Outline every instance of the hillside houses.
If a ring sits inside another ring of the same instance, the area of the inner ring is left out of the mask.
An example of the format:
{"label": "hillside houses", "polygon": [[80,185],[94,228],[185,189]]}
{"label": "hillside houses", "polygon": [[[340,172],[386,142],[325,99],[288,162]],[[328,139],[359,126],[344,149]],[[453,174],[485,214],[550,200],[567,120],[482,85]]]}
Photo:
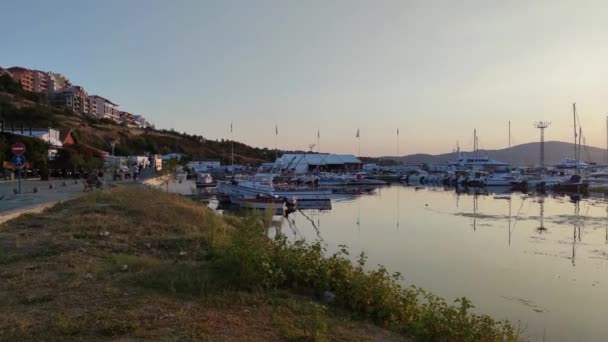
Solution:
{"label": "hillside houses", "polygon": [[141,115],[137,115],[124,111],[119,110],[119,105],[109,99],[99,95],[89,95],[83,86],[73,85],[67,77],[58,73],[35,70],[16,66],[5,69],[0,68],[0,76],[3,74],[8,74],[19,84],[24,91],[46,95],[50,104],[53,106],[66,108],[77,114],[86,115],[102,119],[108,119],[120,124],[124,123],[133,127],[145,128],[154,127]]}

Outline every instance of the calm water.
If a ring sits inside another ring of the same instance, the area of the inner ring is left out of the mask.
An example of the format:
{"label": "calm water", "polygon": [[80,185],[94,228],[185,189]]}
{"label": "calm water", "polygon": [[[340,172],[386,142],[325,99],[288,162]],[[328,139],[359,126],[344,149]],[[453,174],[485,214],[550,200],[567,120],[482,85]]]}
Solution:
{"label": "calm water", "polygon": [[281,223],[282,232],[291,238],[303,238],[309,241],[321,239],[331,254],[339,244],[347,244],[353,256],[364,250],[369,255],[369,266],[383,264],[391,271],[404,273],[406,283],[423,287],[449,300],[465,296],[473,301],[477,312],[489,314],[498,319],[506,318],[516,323],[521,321],[525,337],[533,340],[564,341],[605,341],[608,337],[608,215],[606,200],[602,198],[588,198],[575,203],[569,197],[555,196],[540,197],[517,193],[510,195],[485,195],[461,194],[434,188],[419,189],[395,185],[374,190],[369,194],[333,201],[331,211],[306,210],[292,214]]}

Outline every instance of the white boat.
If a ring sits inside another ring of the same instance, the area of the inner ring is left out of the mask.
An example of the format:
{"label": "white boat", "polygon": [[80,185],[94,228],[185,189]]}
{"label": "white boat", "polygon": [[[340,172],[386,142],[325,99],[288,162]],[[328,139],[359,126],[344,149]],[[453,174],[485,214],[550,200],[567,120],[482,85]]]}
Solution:
{"label": "white boat", "polygon": [[607,188],[608,186],[608,170],[599,170],[601,171],[597,171],[589,173],[588,173],[586,178],[589,183],[589,187],[594,189],[601,188]]}
{"label": "white boat", "polygon": [[565,169],[573,169],[577,168],[577,164],[579,169],[582,169],[591,166],[590,164],[580,161],[577,162],[576,159],[567,157],[566,158],[562,158],[559,163],[555,166],[556,168]]}
{"label": "white boat", "polygon": [[502,168],[510,166],[508,163],[503,162],[492,159],[487,156],[473,156],[460,156],[457,160],[447,163],[452,166],[462,168],[475,170],[487,168]]}
{"label": "white boat", "polygon": [[367,175],[363,173],[356,173],[353,178],[349,179],[346,181],[346,185],[377,185],[379,186],[388,184],[384,181],[380,180],[371,178]]}
{"label": "white boat", "polygon": [[291,200],[295,198],[299,201],[312,200],[320,200],[329,199],[332,192],[331,190],[315,189],[301,189],[297,188],[285,189],[275,189],[275,188],[272,182],[274,175],[266,175],[264,176],[257,176],[252,179],[247,180],[223,182],[218,184],[217,191],[222,194],[233,197],[254,197],[258,195],[267,195],[287,198]]}
{"label": "white boat", "polygon": [[535,175],[528,175],[523,178],[527,185],[528,189],[537,189],[541,190],[544,189],[548,189],[559,183],[563,182],[567,178],[563,176],[556,176],[544,174],[537,174]]}
{"label": "white boat", "polygon": [[522,184],[523,180],[517,175],[510,173],[495,173],[485,179],[486,186],[517,186]]}
{"label": "white boat", "polygon": [[379,186],[388,184],[385,181],[374,179],[370,176],[364,173],[355,173],[357,174],[327,175],[323,175],[318,182],[319,186],[327,187],[338,186],[352,186],[371,185],[375,185]]}
{"label": "white boat", "polygon": [[259,195],[255,197],[231,197],[231,202],[243,208],[256,209],[266,209],[270,208],[276,210],[281,210],[286,211],[295,207],[296,203],[294,202],[290,202],[285,198],[280,198],[271,196]]}
{"label": "white boat", "polygon": [[406,182],[409,184],[419,184],[424,183],[427,178],[430,175],[425,171],[420,170],[416,171],[413,171],[410,173],[402,177],[402,181]]}

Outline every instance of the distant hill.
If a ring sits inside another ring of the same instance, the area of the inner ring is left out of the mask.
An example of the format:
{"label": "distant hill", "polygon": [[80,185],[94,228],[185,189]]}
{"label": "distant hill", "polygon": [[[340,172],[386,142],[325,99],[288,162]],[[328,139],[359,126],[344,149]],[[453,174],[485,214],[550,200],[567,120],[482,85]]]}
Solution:
{"label": "distant hill", "polygon": [[[534,142],[514,146],[510,148],[497,150],[480,150],[480,155],[489,157],[496,160],[507,162],[514,165],[531,166],[538,165],[539,161],[540,147],[540,142]],[[424,154],[415,154],[398,157],[390,156],[381,158],[394,160],[409,164],[421,164],[425,163],[434,164],[441,164],[456,159],[458,155],[454,152],[450,153],[436,155]],[[563,157],[573,157],[574,153],[574,145],[571,143],[556,141],[545,142],[545,161],[546,165],[553,165],[558,163]],[[581,150],[581,160],[589,162],[595,162],[599,164],[606,164],[606,149],[589,146],[585,147],[583,146]],[[460,152],[463,153],[472,153],[470,152]]]}

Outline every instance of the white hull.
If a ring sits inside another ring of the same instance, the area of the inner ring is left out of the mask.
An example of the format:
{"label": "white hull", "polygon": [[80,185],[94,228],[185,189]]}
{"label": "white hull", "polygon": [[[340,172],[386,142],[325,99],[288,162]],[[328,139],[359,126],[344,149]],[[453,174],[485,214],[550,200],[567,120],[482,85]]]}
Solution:
{"label": "white hull", "polygon": [[258,195],[265,195],[276,196],[282,198],[284,197],[290,200],[295,198],[299,201],[306,200],[321,200],[328,199],[332,193],[330,190],[276,190],[272,191],[264,189],[253,188],[227,183],[220,183],[217,188],[218,192],[229,196],[240,197],[254,197]]}

